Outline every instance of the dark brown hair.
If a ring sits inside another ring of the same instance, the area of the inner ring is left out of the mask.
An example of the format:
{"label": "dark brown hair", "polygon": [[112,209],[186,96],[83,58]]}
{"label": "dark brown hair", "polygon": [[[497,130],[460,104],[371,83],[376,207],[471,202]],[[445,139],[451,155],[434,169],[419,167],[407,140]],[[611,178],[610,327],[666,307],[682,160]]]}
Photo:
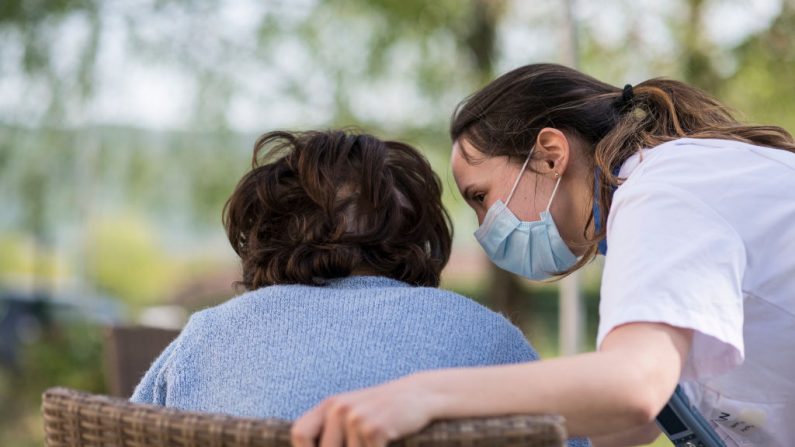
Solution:
{"label": "dark brown hair", "polygon": [[[570,68],[553,64],[534,64],[521,67],[501,76],[459,104],[451,121],[450,134],[453,141],[464,138],[486,156],[508,156],[518,162],[524,161],[535,143],[540,130],[546,127],[556,128],[583,143],[585,157],[600,174],[598,180],[599,231],[589,240],[590,246],[584,257],[575,266],[560,274],[566,274],[584,265],[596,255],[599,242],[604,239],[607,218],[612,199],[612,189],[622,181],[614,175],[614,170],[642,148],[652,148],[665,142],[684,137],[728,139],[795,152],[795,142],[790,134],[780,127],[746,125],[739,122],[728,108],[701,90],[681,82],[659,78],[648,80],[637,85],[627,95],[623,90]],[[584,236],[594,220],[592,216],[583,229]]]}
{"label": "dark brown hair", "polygon": [[449,259],[452,231],[449,216],[441,201],[442,186],[425,157],[409,145],[393,141],[383,141],[371,135],[332,130],[294,133],[282,131],[271,132],[259,137],[254,147],[251,171],[244,175],[224,207],[223,220],[230,243],[241,259],[243,272],[239,285],[248,290],[275,284],[321,284],[328,279],[348,276],[356,271],[385,276],[419,286],[438,286],[441,271]]}

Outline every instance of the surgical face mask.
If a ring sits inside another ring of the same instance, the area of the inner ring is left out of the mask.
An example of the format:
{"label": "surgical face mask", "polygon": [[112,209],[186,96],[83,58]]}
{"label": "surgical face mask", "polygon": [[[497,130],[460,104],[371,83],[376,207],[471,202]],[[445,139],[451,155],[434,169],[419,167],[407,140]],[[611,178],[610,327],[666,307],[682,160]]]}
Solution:
{"label": "surgical face mask", "polygon": [[541,280],[549,278],[558,272],[566,270],[575,264],[577,259],[562,239],[549,211],[553,199],[560,183],[561,177],[558,178],[545,211],[541,213],[539,221],[527,222],[521,221],[508,209],[508,204],[512,198],[532,154],[532,149],[519,174],[505,203],[499,199],[490,207],[482,224],[474,235],[489,257],[498,267],[532,280]]}

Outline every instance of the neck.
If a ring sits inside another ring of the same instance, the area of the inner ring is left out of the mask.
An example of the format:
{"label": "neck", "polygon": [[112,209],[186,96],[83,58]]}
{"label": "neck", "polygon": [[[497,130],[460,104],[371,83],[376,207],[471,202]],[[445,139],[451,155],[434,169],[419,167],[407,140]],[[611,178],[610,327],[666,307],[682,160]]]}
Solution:
{"label": "neck", "polygon": [[556,197],[551,206],[552,216],[565,216],[569,218],[555,219],[556,225],[563,239],[575,255],[580,256],[586,252],[589,245],[588,239],[594,234],[592,223],[587,230],[583,231],[592,213],[593,187],[593,178],[591,173],[577,164],[571,164],[561,183]]}
{"label": "neck", "polygon": [[381,273],[377,272],[371,268],[364,266],[356,266],[351,272],[350,276],[383,276]]}

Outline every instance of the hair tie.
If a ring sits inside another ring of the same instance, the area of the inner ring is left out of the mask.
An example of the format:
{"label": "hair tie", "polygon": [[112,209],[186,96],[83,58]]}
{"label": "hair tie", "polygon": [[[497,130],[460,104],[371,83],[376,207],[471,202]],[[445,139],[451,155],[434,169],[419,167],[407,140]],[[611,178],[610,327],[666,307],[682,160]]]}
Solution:
{"label": "hair tie", "polygon": [[622,102],[625,106],[627,104],[633,99],[634,95],[633,88],[631,84],[626,84],[623,89],[622,96]]}

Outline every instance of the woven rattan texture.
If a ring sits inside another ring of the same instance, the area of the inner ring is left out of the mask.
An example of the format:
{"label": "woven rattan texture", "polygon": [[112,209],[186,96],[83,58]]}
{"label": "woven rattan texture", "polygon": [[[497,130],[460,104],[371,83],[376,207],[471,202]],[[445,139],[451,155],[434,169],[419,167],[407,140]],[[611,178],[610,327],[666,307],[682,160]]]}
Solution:
{"label": "woven rattan texture", "polygon": [[[289,435],[290,423],[286,421],[246,419],[229,416],[189,412],[149,405],[133,404],[124,399],[96,395],[64,388],[52,388],[44,392],[42,406],[46,443],[47,447],[240,447],[289,447]],[[565,434],[561,417],[532,415],[445,421],[436,422],[421,432],[391,444],[391,446],[412,447],[558,447],[564,445]]]}

